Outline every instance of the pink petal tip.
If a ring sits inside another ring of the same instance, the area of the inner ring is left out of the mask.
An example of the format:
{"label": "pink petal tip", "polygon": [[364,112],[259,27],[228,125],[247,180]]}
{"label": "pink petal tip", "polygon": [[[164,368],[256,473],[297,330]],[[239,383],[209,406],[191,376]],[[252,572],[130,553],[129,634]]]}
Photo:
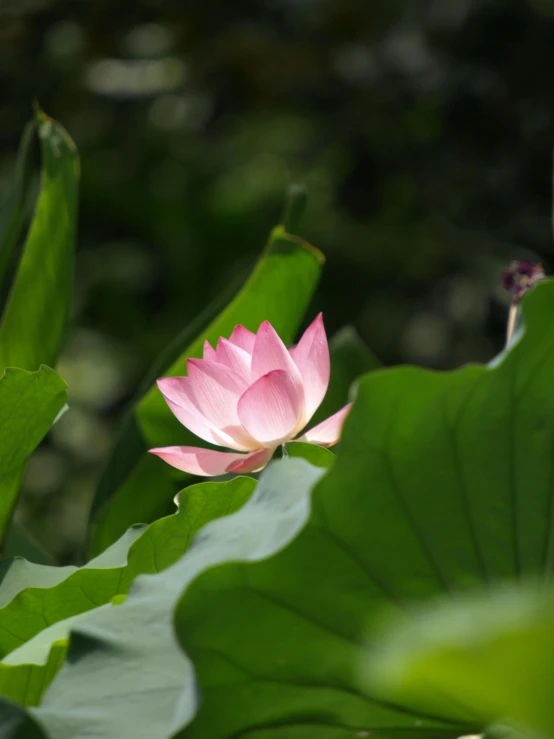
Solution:
{"label": "pink petal tip", "polygon": [[343,426],[346,418],[352,407],[352,403],[349,403],[340,410],[313,428],[303,434],[298,440],[326,447],[332,446],[339,441]]}

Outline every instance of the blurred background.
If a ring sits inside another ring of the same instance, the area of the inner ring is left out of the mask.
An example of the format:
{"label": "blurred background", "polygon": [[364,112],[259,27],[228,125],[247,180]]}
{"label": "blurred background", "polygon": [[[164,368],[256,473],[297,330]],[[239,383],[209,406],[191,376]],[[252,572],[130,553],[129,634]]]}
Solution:
{"label": "blurred background", "polygon": [[350,322],[385,364],[408,362],[442,369],[491,358],[502,346],[508,297],[498,285],[500,273],[514,257],[551,261],[551,170],[553,133],[554,3],[546,0],[165,0],[0,0],[0,198],[10,182],[19,138],[34,98],[69,130],[82,155],[82,183],[73,328],[58,370],[70,385],[71,412],[62,418],[28,465],[23,499],[17,516],[61,562],[71,561],[82,544],[91,496],[118,423],[144,372],[171,338],[187,325],[223,288],[245,276],[282,212],[285,187],[292,178],[306,183],[310,199],[300,233],[327,255],[325,274],[306,321],[323,309],[329,335]]}

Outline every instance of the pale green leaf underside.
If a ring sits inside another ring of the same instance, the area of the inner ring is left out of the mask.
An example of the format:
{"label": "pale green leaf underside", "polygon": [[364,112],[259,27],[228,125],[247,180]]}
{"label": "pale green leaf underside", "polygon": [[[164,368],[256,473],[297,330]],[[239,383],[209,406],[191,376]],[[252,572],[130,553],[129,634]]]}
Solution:
{"label": "pale green leaf underside", "polygon": [[[196,703],[196,693],[189,663],[176,642],[172,625],[173,608],[183,588],[201,572],[223,561],[238,559],[259,560],[277,551],[298,532],[309,514],[309,490],[324,471],[300,459],[289,459],[272,463],[262,474],[256,490],[245,506],[232,515],[212,522],[200,531],[187,554],[168,569],[156,576],[138,578],[124,604],[92,612],[73,629],[69,658],[47,692],[42,705],[33,711],[55,739],[80,739],[92,735],[108,739],[151,739],[156,736],[166,736],[194,714]],[[250,492],[255,482],[249,478],[236,478],[227,483],[210,483],[229,490],[247,485]],[[85,727],[79,718],[85,710],[90,717],[90,724]]]}
{"label": "pale green leaf underside", "polygon": [[[256,481],[246,478],[237,478],[231,485],[209,482],[189,487],[181,494],[179,511],[150,525],[132,527],[111,547],[82,567],[51,567],[34,564],[18,558],[0,563],[1,586],[0,591],[0,668],[0,694],[32,706],[37,702],[63,660],[69,630],[76,621],[85,617],[89,611],[108,607],[110,602],[126,593],[138,574],[161,572],[182,556],[196,532],[209,521],[238,510],[252,493]],[[50,654],[50,648],[56,643],[55,654]]]}

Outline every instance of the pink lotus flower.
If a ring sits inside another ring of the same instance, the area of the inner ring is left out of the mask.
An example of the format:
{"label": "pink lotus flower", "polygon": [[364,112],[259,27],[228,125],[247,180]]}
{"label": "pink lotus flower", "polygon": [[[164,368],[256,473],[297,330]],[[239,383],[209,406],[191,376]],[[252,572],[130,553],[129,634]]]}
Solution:
{"label": "pink lotus flower", "polygon": [[[307,329],[296,346],[288,350],[268,321],[263,322],[256,335],[239,324],[233,331],[229,340],[221,337],[215,351],[206,340],[202,359],[188,359],[187,364],[188,376],[158,379],[158,385],[169,407],[180,422],[199,437],[218,446],[233,449],[235,453],[185,446],[156,448],[149,451],[178,469],[195,475],[214,476],[229,472],[242,473],[258,471],[267,465],[277,447],[294,438],[303,430],[323,400],[328,386],[330,371],[329,350],[321,313]],[[329,448],[338,441],[343,423],[350,408],[349,404],[297,439]]]}

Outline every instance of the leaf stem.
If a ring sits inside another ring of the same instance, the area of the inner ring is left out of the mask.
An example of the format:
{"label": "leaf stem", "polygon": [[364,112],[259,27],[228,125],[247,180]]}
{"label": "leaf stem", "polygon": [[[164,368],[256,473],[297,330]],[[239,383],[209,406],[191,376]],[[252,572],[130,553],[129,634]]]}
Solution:
{"label": "leaf stem", "polygon": [[519,308],[517,304],[512,303],[509,311],[507,324],[506,337],[506,347],[509,347],[515,329],[518,313]]}

